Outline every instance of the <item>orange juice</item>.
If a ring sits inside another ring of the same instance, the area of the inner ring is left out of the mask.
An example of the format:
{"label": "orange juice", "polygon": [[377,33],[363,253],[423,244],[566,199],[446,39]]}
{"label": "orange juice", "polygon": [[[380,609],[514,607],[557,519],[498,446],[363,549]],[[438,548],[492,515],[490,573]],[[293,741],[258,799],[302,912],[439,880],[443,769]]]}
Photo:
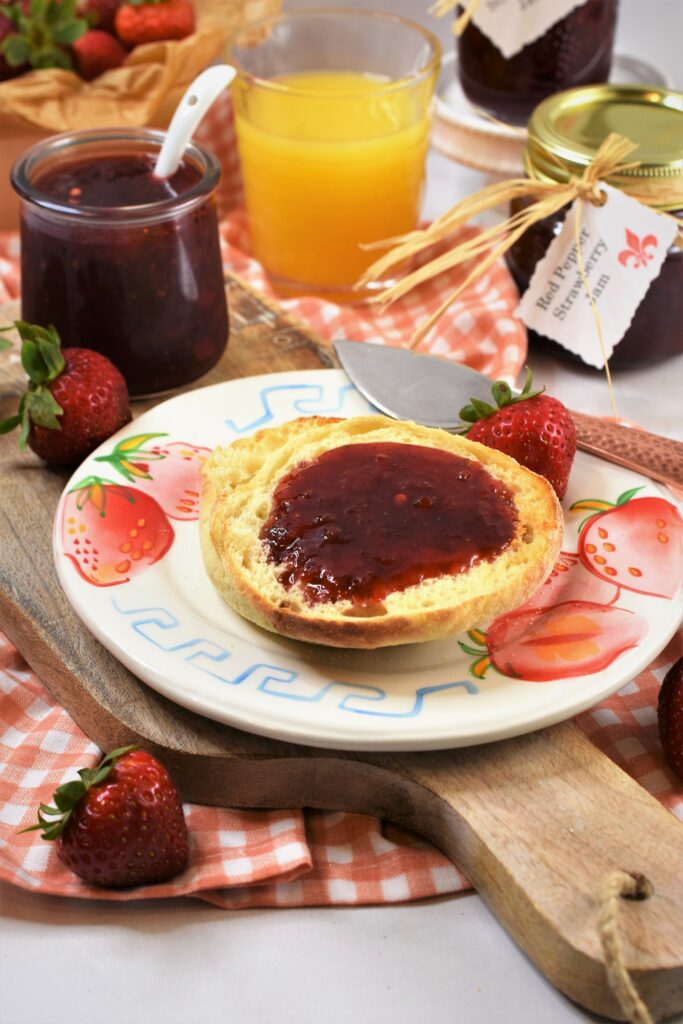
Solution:
{"label": "orange juice", "polygon": [[384,239],[414,229],[418,215],[429,126],[429,111],[433,82],[430,78],[407,89],[404,82],[353,72],[320,70],[279,76],[252,90],[235,85],[236,126],[254,254],[265,267],[279,291],[291,294],[312,291],[342,300],[359,276],[379,254],[362,250],[361,244]]}

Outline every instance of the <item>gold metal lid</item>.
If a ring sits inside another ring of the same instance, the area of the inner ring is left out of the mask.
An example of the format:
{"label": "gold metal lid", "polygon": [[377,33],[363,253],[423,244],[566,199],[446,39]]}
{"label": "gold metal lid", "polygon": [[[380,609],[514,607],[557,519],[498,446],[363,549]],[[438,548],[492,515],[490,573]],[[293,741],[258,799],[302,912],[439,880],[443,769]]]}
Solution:
{"label": "gold metal lid", "polygon": [[639,146],[628,160],[640,161],[638,167],[610,177],[609,184],[627,189],[646,182],[654,194],[658,183],[669,192],[671,185],[683,183],[683,93],[644,85],[608,85],[577,88],[558,93],[541,102],[534,110],[529,121],[525,163],[526,174],[536,179],[566,182],[573,175],[580,175],[593,158],[600,145],[611,132],[618,133]]}

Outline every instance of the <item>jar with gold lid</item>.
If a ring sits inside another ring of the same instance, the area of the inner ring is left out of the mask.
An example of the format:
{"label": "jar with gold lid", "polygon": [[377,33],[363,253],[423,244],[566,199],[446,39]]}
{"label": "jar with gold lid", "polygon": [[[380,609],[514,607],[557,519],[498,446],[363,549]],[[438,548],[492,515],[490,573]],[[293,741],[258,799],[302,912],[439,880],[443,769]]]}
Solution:
{"label": "jar with gold lid", "polygon": [[[584,172],[610,131],[626,137],[638,146],[631,159],[639,165],[608,177],[607,183],[645,202],[652,208],[683,220],[683,93],[651,87],[604,85],[565,91],[545,100],[535,109],[530,120],[525,157],[526,176],[536,181],[564,183]],[[627,331],[616,346],[610,360],[611,367],[629,367],[657,361],[683,353],[683,250],[673,245],[635,314]],[[554,237],[559,234],[567,211],[567,206],[557,214],[534,223],[506,253],[507,263],[522,294],[527,289],[537,263],[542,259]],[[567,357],[567,350],[530,329],[529,341]],[[534,202],[532,197],[513,200],[510,210],[513,214]]]}

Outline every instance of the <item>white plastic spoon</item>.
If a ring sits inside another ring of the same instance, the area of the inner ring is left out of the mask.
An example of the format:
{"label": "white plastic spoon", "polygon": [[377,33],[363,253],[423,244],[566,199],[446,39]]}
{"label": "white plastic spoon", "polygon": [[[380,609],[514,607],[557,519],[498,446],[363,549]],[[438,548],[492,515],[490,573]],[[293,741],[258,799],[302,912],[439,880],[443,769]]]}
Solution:
{"label": "white plastic spoon", "polygon": [[153,172],[156,177],[165,179],[173,175],[178,167],[186,147],[202,118],[221,92],[230,85],[236,74],[235,69],[228,65],[217,65],[206,69],[191,83],[176,108]]}

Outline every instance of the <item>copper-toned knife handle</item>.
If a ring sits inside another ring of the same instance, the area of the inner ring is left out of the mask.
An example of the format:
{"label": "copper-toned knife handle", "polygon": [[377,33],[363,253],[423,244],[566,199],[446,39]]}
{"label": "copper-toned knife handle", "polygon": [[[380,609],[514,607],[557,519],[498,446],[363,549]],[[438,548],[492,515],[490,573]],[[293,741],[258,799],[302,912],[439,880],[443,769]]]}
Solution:
{"label": "copper-toned knife handle", "polygon": [[629,427],[607,420],[578,413],[571,411],[576,430],[577,445],[580,449],[669,485],[683,488],[683,443],[633,427]]}

